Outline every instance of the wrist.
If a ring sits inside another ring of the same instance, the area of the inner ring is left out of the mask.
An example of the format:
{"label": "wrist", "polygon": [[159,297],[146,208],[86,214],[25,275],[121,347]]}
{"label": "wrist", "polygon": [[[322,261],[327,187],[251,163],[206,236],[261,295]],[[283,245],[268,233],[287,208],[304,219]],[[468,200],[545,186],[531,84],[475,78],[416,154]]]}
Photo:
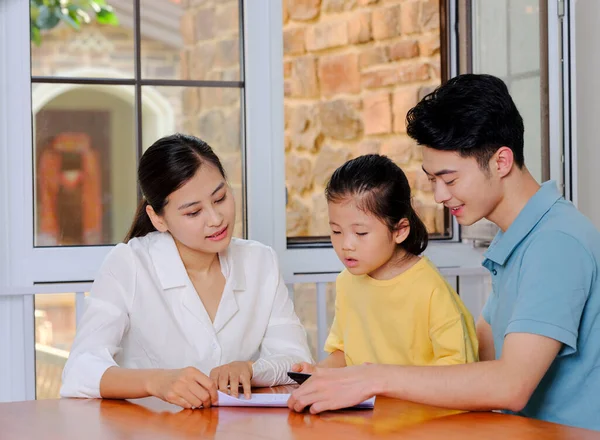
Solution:
{"label": "wrist", "polygon": [[381,365],[374,365],[368,365],[368,375],[375,378],[370,384],[370,394],[375,395],[385,395],[388,390],[388,383],[387,376],[388,370],[385,366]]}
{"label": "wrist", "polygon": [[156,396],[157,393],[155,384],[162,374],[163,374],[164,370],[160,369],[154,369],[146,371],[143,377],[143,387],[146,393],[151,396]]}

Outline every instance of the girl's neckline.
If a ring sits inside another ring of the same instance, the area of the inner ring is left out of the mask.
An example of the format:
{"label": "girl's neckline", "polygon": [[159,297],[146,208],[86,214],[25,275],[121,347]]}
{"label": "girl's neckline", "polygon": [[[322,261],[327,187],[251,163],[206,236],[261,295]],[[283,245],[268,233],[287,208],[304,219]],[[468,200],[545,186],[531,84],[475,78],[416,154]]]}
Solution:
{"label": "girl's neckline", "polygon": [[426,256],[422,256],[419,260],[410,267],[403,272],[389,279],[381,280],[373,278],[367,274],[358,276],[368,283],[373,285],[382,286],[394,285],[400,282],[415,272],[419,270],[423,267],[430,264],[429,263],[430,260]]}

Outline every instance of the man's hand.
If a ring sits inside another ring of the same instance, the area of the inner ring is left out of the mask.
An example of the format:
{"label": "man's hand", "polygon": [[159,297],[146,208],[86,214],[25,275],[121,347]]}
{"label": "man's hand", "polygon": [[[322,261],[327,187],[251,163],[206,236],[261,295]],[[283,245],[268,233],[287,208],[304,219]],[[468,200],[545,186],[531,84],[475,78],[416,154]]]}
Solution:
{"label": "man's hand", "polygon": [[310,405],[310,412],[316,414],[328,410],[332,410],[354,406],[373,396],[373,372],[377,365],[363,365],[343,368],[328,369],[318,368],[306,382],[292,393],[287,406],[292,410],[300,412]]}

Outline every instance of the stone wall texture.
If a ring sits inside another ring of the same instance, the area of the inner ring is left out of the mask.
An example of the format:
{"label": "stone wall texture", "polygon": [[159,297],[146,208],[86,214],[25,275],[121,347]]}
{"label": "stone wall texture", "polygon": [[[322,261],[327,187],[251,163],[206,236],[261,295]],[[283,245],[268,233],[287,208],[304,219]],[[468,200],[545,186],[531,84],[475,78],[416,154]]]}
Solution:
{"label": "stone wall texture", "polygon": [[287,228],[289,236],[320,236],[329,234],[326,207],[323,195],[324,186],[333,171],[346,160],[363,154],[378,153],[388,155],[405,171],[414,191],[414,205],[431,233],[444,233],[444,211],[433,200],[429,184],[421,168],[421,149],[406,135],[405,120],[407,111],[441,82],[440,63],[439,2],[432,0],[283,0],[284,46],[286,175],[288,193]]}

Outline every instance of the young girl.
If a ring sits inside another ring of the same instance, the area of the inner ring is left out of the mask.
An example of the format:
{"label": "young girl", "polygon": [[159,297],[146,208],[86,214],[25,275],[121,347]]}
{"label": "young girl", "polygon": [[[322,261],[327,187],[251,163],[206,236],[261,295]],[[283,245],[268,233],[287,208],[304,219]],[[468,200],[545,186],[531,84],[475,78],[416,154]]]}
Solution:
{"label": "young girl", "polygon": [[144,153],[139,163],[138,178],[144,197],[125,243],[117,245],[107,257],[92,287],[63,376],[62,397],[136,398],[154,396],[186,408],[209,406],[217,400],[217,389],[237,396],[240,384],[248,397],[251,386],[271,386],[290,382],[286,374],[294,363],[311,361],[305,332],[298,319],[279,271],[276,255],[273,250],[256,242],[231,238],[235,222],[235,204],[221,162],[209,146],[196,137],[177,134],[159,140]]}
{"label": "young girl", "polygon": [[[407,179],[402,170],[384,155],[365,155],[349,161],[335,171],[326,189],[333,247],[346,268],[337,278],[335,318],[324,349],[331,355],[318,365],[324,367],[340,367],[369,363],[408,365],[440,365],[459,364],[477,361],[478,347],[473,318],[457,295],[428,259],[420,256],[427,246],[428,237],[426,228],[411,206],[411,193]],[[294,371],[313,373],[315,366],[306,363],[293,366]]]}

